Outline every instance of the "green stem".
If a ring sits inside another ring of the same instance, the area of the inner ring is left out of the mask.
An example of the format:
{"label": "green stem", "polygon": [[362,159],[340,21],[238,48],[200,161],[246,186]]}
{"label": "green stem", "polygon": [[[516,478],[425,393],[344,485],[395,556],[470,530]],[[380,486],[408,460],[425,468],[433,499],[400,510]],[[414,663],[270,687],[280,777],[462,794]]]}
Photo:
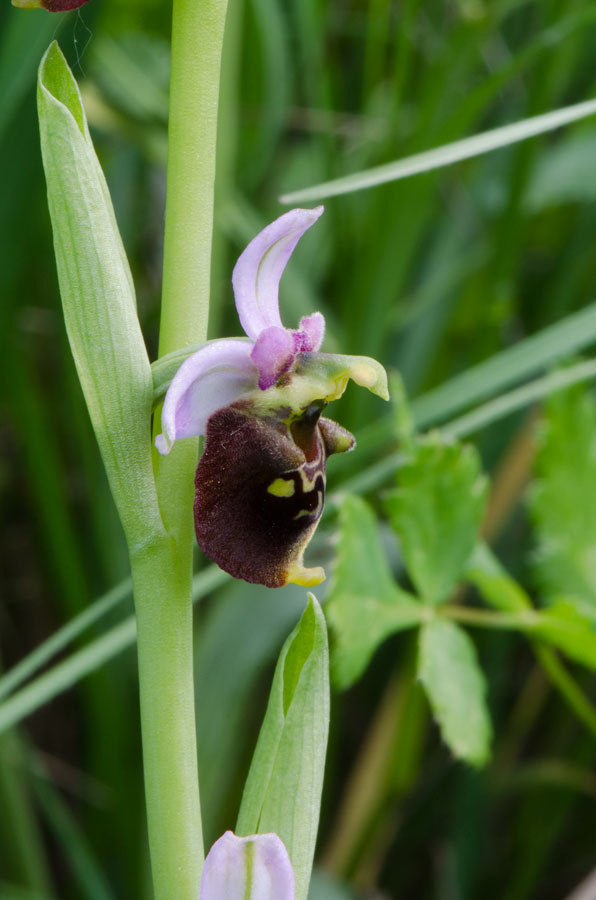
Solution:
{"label": "green stem", "polygon": [[203,846],[199,797],[193,675],[192,608],[189,597],[187,572],[189,568],[186,547],[180,555],[172,541],[166,541],[133,562],[133,575],[136,603],[139,677],[146,801],[155,900],[197,900],[203,861]]}
{"label": "green stem", "polygon": [[[197,900],[204,855],[199,794],[194,702],[191,589],[193,533],[192,513],[194,472],[198,453],[197,441],[189,440],[175,446],[169,456],[155,459],[158,499],[167,537],[131,561],[136,603],[142,735],[148,823],[155,900]],[[172,57],[163,289],[159,352],[161,356],[206,339],[209,307],[216,135],[221,56],[227,0],[173,0]]]}
{"label": "green stem", "polygon": [[453,605],[445,605],[438,610],[439,614],[458,622],[483,627],[502,629],[530,630],[537,627],[541,619],[540,614],[534,610],[506,613],[495,612],[478,608]]}
{"label": "green stem", "polygon": [[227,0],[174,0],[173,16],[168,163],[162,311],[159,356],[206,339],[209,308],[217,120],[221,57]]}

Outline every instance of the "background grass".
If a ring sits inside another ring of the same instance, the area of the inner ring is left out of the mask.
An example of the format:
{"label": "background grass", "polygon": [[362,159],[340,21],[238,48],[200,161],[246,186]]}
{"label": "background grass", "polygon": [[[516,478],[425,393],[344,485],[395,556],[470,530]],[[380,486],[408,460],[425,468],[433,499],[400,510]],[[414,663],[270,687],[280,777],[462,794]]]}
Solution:
{"label": "background grass", "polygon": [[[47,43],[57,34],[82,85],[86,106],[134,273],[143,328],[153,356],[157,338],[166,143],[169,8],[156,0],[92,0],[77,13],[62,16],[0,8],[0,384],[0,518],[0,637],[4,670],[127,576],[125,549],[75,374],[61,319],[38,141],[34,93],[36,67]],[[588,0],[359,0],[230,0],[221,108],[211,336],[239,334],[229,277],[236,256],[256,231],[282,211],[279,195],[595,96],[596,5]],[[420,425],[441,422],[546,370],[559,354],[590,347],[596,332],[584,318],[568,350],[568,317],[595,302],[596,123],[592,120],[433,173],[326,201],[326,214],[301,243],[282,284],[282,316],[288,327],[316,308],[328,317],[327,349],[374,356],[401,373]],[[407,635],[387,641],[358,685],[333,699],[332,728],[319,854],[328,874],[317,876],[316,897],[560,900],[595,866],[595,743],[551,689],[525,642],[514,635],[482,635],[477,645],[488,677],[496,737],[494,761],[478,773],[454,763],[440,741],[412,675],[415,648]],[[130,647],[2,737],[0,751],[0,898],[108,898],[149,896],[134,652]],[[197,650],[197,695],[205,827],[209,842],[233,823],[268,691],[273,660],[304,605],[304,592],[291,587],[277,592],[230,582],[200,602]],[[511,570],[526,580],[534,539],[523,496],[532,465],[534,416],[525,407],[474,433],[493,484],[489,535]],[[377,509],[395,468],[396,432],[393,410],[352,387],[331,414],[357,434],[357,453],[329,463],[330,494],[360,483]],[[333,562],[334,503],[308,556]],[[131,612],[125,600],[77,639],[75,652]],[[524,340],[551,326],[549,352]],[[594,678],[577,670],[587,693],[594,693]]]}

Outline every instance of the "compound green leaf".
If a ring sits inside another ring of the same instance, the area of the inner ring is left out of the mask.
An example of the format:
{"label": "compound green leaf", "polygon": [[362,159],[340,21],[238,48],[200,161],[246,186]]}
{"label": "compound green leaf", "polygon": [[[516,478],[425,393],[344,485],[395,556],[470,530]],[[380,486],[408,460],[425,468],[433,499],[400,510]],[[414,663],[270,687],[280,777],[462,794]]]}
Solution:
{"label": "compound green leaf", "polygon": [[584,616],[574,601],[561,597],[555,601],[545,610],[541,613],[538,625],[533,631],[534,635],[555,646],[569,657],[591,668],[596,668],[596,624],[593,617]]}
{"label": "compound green leaf", "polygon": [[398,488],[388,499],[387,506],[392,523],[400,539],[407,570],[424,603],[437,604],[445,602],[462,575],[463,568],[473,549],[484,508],[487,481],[482,474],[478,454],[472,446],[445,443],[437,433],[414,444],[410,460],[398,470]]}
{"label": "compound green leaf", "polygon": [[334,683],[341,689],[349,686],[361,675],[378,645],[392,633],[419,624],[421,616],[421,606],[414,596],[398,587],[391,574],[381,542],[378,523],[373,511],[365,501],[355,496],[345,496],[339,514],[338,554],[336,568],[325,606],[326,613],[333,634],[331,668]]}
{"label": "compound green leaf", "polygon": [[492,730],[486,699],[486,683],[477,659],[474,645],[467,633],[454,623],[437,617],[425,624],[420,633],[418,674],[424,686],[444,740],[456,757],[478,766],[484,764],[489,759]]}
{"label": "compound green leaf", "polygon": [[547,599],[562,595],[575,602],[582,613],[596,617],[596,516],[593,511],[596,494],[596,407],[591,393],[579,388],[550,398],[541,435],[541,445],[537,460],[538,478],[531,497],[531,507],[539,542],[535,562],[537,576]]}
{"label": "compound green leaf", "polygon": [[484,542],[478,542],[465,567],[465,579],[473,584],[487,603],[494,608],[504,612],[514,612],[532,608],[531,601],[523,589],[501,564],[490,548]]}

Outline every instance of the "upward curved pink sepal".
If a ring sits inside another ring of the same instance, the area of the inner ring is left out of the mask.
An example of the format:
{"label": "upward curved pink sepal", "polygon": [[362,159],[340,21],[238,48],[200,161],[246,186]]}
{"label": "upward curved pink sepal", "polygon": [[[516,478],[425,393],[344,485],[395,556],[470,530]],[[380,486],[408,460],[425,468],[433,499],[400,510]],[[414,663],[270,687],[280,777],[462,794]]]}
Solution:
{"label": "upward curved pink sepal", "polygon": [[287,850],[279,837],[272,833],[238,837],[229,830],[213,845],[205,861],[202,877],[199,900],[294,900],[294,876]]}
{"label": "upward curved pink sepal", "polygon": [[237,261],[232,278],[237,311],[245,333],[255,341],[264,329],[272,327],[283,328],[279,312],[278,289],[280,278],[299,239],[317,220],[324,211],[323,206],[311,210],[297,209],[285,213],[259,233],[249,244]]}
{"label": "upward curved pink sepal", "polygon": [[181,366],[174,377],[166,394],[161,417],[162,433],[155,438],[155,446],[161,454],[169,453],[175,440],[204,434],[208,417],[216,410],[234,402],[247,392],[256,389],[258,377],[258,369],[251,359],[252,343],[243,339],[221,339],[208,344],[188,358]]}

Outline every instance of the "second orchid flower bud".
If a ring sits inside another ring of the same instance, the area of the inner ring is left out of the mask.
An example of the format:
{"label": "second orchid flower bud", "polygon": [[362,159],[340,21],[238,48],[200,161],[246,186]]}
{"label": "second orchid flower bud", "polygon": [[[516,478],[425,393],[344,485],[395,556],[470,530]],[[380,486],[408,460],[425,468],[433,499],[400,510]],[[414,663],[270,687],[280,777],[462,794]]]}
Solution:
{"label": "second orchid flower bud", "polygon": [[274,833],[239,837],[228,831],[213,845],[205,861],[202,877],[199,900],[294,900],[294,875],[287,851],[281,839]]}

